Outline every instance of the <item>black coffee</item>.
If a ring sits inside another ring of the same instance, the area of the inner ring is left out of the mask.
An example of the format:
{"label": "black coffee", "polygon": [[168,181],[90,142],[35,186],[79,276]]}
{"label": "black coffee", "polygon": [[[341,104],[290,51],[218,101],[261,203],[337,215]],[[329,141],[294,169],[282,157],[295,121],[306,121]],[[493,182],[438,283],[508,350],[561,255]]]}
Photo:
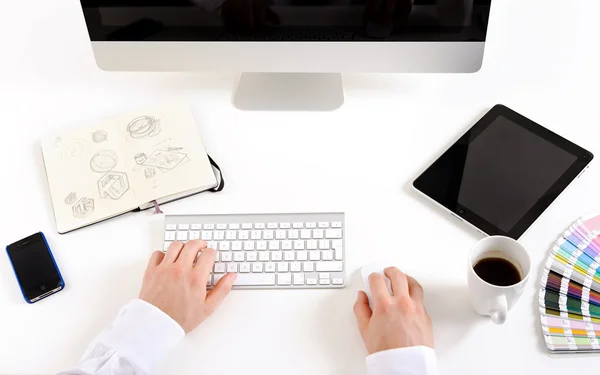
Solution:
{"label": "black coffee", "polygon": [[476,263],[474,267],[473,266],[475,272],[480,278],[489,283],[498,286],[511,286],[521,281],[521,276],[519,271],[516,266],[509,261],[501,258],[484,258]]}

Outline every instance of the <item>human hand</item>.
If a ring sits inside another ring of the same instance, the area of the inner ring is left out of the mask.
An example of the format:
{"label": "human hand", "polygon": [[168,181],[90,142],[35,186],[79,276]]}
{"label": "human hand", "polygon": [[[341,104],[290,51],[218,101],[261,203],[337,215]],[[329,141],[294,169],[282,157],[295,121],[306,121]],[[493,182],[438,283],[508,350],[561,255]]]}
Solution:
{"label": "human hand", "polygon": [[262,27],[268,22],[278,26],[280,23],[280,17],[268,7],[267,0],[228,0],[223,3],[221,10],[221,15],[226,26],[234,30],[249,31],[253,31]]}
{"label": "human hand", "polygon": [[185,244],[177,241],[171,243],[166,253],[159,251],[154,252],[150,259],[145,273],[139,298],[159,308],[177,322],[186,333],[190,332],[212,314],[228,294],[236,277],[234,273],[227,274],[207,293],[206,285],[216,257],[216,251],[207,247],[207,242],[199,240],[192,240]]}
{"label": "human hand", "polygon": [[423,305],[423,289],[417,281],[394,267],[384,269],[384,275],[390,279],[393,294],[390,295],[384,279],[380,274],[374,273],[369,276],[369,282],[373,301],[373,310],[371,310],[367,296],[363,291],[359,291],[358,298],[354,306],[354,311],[362,338],[369,354],[391,349],[424,345],[433,348],[434,344],[432,323]]}

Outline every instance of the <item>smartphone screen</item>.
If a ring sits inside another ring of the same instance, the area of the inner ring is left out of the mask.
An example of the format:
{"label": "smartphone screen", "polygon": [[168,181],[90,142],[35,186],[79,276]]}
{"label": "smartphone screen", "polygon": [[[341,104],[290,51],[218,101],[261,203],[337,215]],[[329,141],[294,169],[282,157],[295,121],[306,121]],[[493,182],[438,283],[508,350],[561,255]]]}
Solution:
{"label": "smartphone screen", "polygon": [[51,254],[50,250],[42,233],[40,232],[7,246],[7,252],[10,259],[24,297],[30,303],[34,302],[58,291],[62,289],[64,285],[61,275]]}

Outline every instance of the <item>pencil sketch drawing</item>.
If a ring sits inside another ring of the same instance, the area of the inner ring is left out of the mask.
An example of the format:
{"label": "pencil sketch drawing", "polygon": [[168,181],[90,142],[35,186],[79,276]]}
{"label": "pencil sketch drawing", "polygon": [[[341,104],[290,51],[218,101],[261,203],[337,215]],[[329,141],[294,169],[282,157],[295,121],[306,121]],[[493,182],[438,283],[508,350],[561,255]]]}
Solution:
{"label": "pencil sketch drawing", "polygon": [[64,147],[61,151],[61,155],[63,159],[70,159],[78,157],[81,155],[85,147],[85,143],[84,141],[79,139],[75,139],[70,142],[66,145]]}
{"label": "pencil sketch drawing", "polygon": [[156,169],[151,167],[150,168],[146,168],[145,167],[144,172],[146,179],[148,179],[154,177],[156,174]]}
{"label": "pencil sketch drawing", "polygon": [[98,190],[100,198],[109,198],[115,200],[120,199],[129,189],[129,183],[128,178],[126,173],[122,172],[111,171],[103,175],[97,182]]}
{"label": "pencil sketch drawing", "polygon": [[83,218],[87,216],[94,211],[94,200],[90,198],[82,197],[72,208],[73,216],[77,218]]}
{"label": "pencil sketch drawing", "polygon": [[65,204],[70,205],[74,203],[77,199],[76,193],[75,192],[71,192],[64,200]]}
{"label": "pencil sketch drawing", "polygon": [[136,164],[140,164],[140,165],[144,163],[147,159],[147,155],[144,153],[139,153],[134,156],[134,157]]}
{"label": "pencil sketch drawing", "polygon": [[132,138],[138,138],[136,139],[147,137],[145,136],[153,137],[159,134],[162,130],[160,126],[160,120],[152,116],[145,115],[137,117],[130,121],[126,128],[127,131]]}
{"label": "pencil sketch drawing", "polygon": [[90,161],[90,168],[95,172],[102,173],[107,172],[111,170],[116,166],[118,158],[116,153],[111,150],[101,150],[92,157]]}
{"label": "pencil sketch drawing", "polygon": [[97,130],[99,131],[95,131],[92,135],[92,140],[96,143],[98,143],[103,142],[107,140],[108,136],[107,132],[103,130]]}
{"label": "pencil sketch drawing", "polygon": [[143,164],[145,166],[158,168],[160,171],[164,173],[172,170],[178,166],[190,160],[186,153],[178,151],[169,151],[169,147],[164,149],[154,150]]}

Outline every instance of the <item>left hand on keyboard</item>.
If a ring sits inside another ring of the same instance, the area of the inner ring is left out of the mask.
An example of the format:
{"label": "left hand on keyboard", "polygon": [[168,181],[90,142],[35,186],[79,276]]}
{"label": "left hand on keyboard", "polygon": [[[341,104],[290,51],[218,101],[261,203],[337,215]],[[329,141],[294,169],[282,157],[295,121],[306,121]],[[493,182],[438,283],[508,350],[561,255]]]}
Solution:
{"label": "left hand on keyboard", "polygon": [[186,243],[176,241],[171,243],[166,253],[159,251],[153,252],[146,270],[139,298],[148,302],[159,308],[177,322],[187,333],[195,328],[213,313],[228,294],[237,275],[232,273],[226,275],[208,293],[206,287],[215,261],[216,251],[207,247],[207,242],[200,240],[193,240]]}

